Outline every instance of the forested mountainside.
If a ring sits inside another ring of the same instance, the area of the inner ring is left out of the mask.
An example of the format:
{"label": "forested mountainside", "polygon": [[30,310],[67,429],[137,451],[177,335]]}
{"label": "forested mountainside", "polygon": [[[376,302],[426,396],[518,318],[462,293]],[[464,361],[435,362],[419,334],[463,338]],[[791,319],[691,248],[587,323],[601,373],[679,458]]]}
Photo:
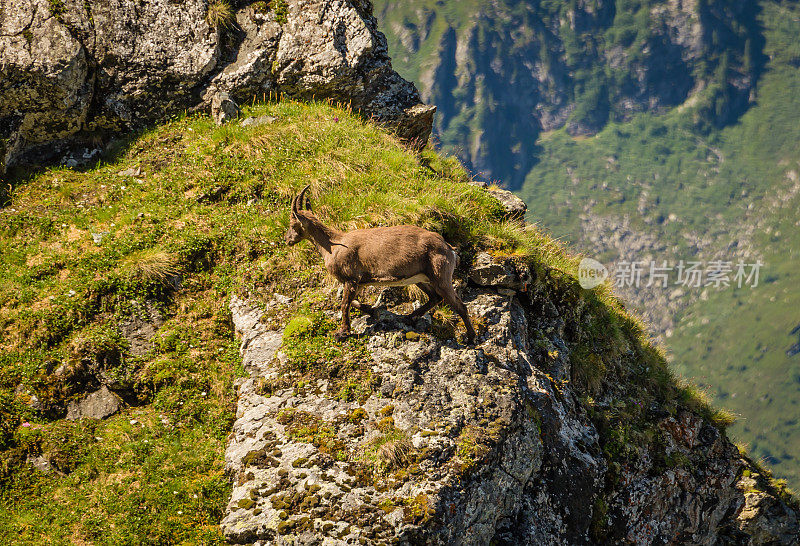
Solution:
{"label": "forested mountainside", "polygon": [[[640,309],[668,347],[676,369],[707,387],[717,401],[741,416],[732,433],[794,485],[800,484],[800,434],[795,417],[800,399],[800,359],[791,349],[798,340],[790,334],[798,322],[798,211],[800,140],[800,14],[794,2],[416,2],[376,2],[396,68],[419,85],[423,97],[438,101],[437,134],[443,148],[455,152],[475,172],[518,190],[529,206],[529,217],[609,266],[621,261],[672,265],[696,260],[705,269],[714,261],[763,265],[759,287],[743,289],[681,286],[673,268],[667,288],[642,286],[620,287],[625,300]],[[575,56],[598,68],[599,75],[587,78]],[[595,124],[581,123],[585,104],[599,118]],[[548,88],[562,93],[542,94],[540,81],[553,82]],[[582,98],[592,89],[600,104]],[[557,121],[544,113],[562,112]]]}
{"label": "forested mountainside", "polygon": [[698,101],[699,125],[720,126],[734,120],[746,109],[763,60],[763,41],[756,22],[757,4],[744,1],[660,1],[622,0],[521,1],[517,0],[448,2],[424,1],[377,1],[377,11],[391,46],[395,67],[420,86],[424,100],[439,107],[438,134],[443,146],[458,150],[467,167],[487,179],[498,179],[511,188],[519,188],[536,157],[535,139],[543,132],[565,127],[570,135],[593,135],[609,122],[629,120],[636,112],[664,111],[693,98]]}

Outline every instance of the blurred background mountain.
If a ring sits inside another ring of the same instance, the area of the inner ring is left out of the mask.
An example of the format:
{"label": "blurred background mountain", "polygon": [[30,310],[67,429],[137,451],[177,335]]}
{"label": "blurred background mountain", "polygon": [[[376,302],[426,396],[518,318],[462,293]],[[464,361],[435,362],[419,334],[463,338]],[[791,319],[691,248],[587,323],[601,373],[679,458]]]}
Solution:
{"label": "blurred background mountain", "polygon": [[628,261],[674,265],[682,261],[762,263],[758,286],[688,287],[677,285],[673,274],[669,287],[636,285],[619,289],[624,299],[646,317],[671,354],[675,369],[708,389],[716,402],[740,415],[731,433],[796,488],[800,486],[798,407],[800,403],[800,356],[792,349],[799,340],[790,334],[800,322],[800,217],[800,40],[800,9],[795,2],[733,0],[459,0],[375,0],[375,13],[388,40],[395,69],[418,85],[425,101],[438,106],[434,132],[441,147],[456,154],[477,177],[515,190],[529,205],[529,218],[607,265]]}

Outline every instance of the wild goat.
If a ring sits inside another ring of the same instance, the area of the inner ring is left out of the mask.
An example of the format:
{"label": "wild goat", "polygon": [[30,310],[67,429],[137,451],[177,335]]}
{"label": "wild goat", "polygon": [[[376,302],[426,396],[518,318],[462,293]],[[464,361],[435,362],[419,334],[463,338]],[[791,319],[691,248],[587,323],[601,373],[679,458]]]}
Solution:
{"label": "wild goat", "polygon": [[365,312],[371,312],[373,308],[354,300],[360,288],[367,286],[406,286],[415,284],[428,296],[428,301],[410,314],[407,318],[415,318],[423,315],[444,300],[463,319],[470,344],[474,342],[475,333],[466,307],[453,288],[452,278],[459,259],[456,252],[439,234],[419,227],[407,225],[361,229],[345,232],[326,226],[313,214],[308,199],[303,209],[303,199],[309,186],[292,200],[289,225],[285,238],[286,245],[293,245],[307,238],[322,256],[326,268],[344,287],[341,306],[342,326],[334,335],[339,341],[350,334],[350,319],[349,310],[351,305]]}

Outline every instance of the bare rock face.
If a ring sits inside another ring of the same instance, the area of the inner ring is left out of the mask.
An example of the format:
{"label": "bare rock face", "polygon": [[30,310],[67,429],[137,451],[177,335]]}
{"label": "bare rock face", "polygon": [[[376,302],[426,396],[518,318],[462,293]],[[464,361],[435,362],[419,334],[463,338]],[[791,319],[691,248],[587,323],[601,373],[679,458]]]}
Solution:
{"label": "bare rock face", "polygon": [[143,305],[133,301],[134,311],[130,316],[120,322],[120,330],[123,336],[129,341],[131,354],[135,356],[143,356],[153,348],[152,339],[159,327],[163,324],[164,320],[161,314],[152,302],[145,302]]}
{"label": "bare rock face", "polygon": [[800,538],[800,527],[798,523],[797,514],[778,498],[764,491],[765,478],[754,465],[747,465],[742,477],[737,484],[738,489],[744,497],[744,503],[737,517],[736,531],[732,532],[731,543],[735,541],[741,544],[796,544]]}
{"label": "bare rock face", "polygon": [[285,13],[276,14],[266,2],[237,2],[234,13],[237,24],[210,26],[207,20],[208,3],[204,0],[136,2],[132,0],[101,2],[31,0],[24,2],[3,2],[0,12],[0,166],[35,163],[59,157],[66,149],[140,128],[184,110],[208,107],[215,93],[226,92],[238,103],[282,94],[303,99],[332,100],[348,104],[396,132],[402,139],[421,147],[427,142],[435,108],[422,105],[415,87],[392,70],[385,39],[377,29],[370,2],[363,0],[287,0]]}
{"label": "bare rock face", "polygon": [[[229,542],[240,544],[588,544],[594,543],[793,544],[798,536],[798,514],[734,447],[722,431],[692,411],[675,407],[670,411],[629,397],[638,373],[636,351],[624,341],[618,359],[626,379],[613,374],[590,389],[582,373],[585,345],[576,342],[594,328],[574,287],[560,286],[546,274],[508,288],[507,278],[520,278],[520,270],[507,263],[497,263],[505,272],[496,286],[464,287],[462,297],[479,327],[475,346],[465,346],[434,331],[428,318],[409,325],[398,317],[392,303],[354,321],[353,328],[367,342],[362,356],[371,386],[360,397],[347,397],[326,375],[297,382],[282,364],[287,361],[282,332],[268,330],[260,321],[262,311],[235,297],[230,305],[248,377],[240,381],[237,417],[226,453],[226,467],[235,484],[221,526]],[[638,426],[620,412],[642,411]],[[634,425],[646,431],[638,442],[632,439]],[[480,268],[494,263],[489,255],[478,258]]]}
{"label": "bare rock face", "polygon": [[214,95],[211,102],[211,115],[217,125],[221,125],[230,121],[234,120],[239,117],[240,111],[239,106],[232,100],[227,92],[219,92]]}
{"label": "bare rock face", "polygon": [[122,399],[105,386],[103,386],[98,390],[89,394],[79,401],[74,401],[69,404],[66,418],[70,420],[78,420],[82,418],[101,419],[107,418],[117,412],[122,406]]}

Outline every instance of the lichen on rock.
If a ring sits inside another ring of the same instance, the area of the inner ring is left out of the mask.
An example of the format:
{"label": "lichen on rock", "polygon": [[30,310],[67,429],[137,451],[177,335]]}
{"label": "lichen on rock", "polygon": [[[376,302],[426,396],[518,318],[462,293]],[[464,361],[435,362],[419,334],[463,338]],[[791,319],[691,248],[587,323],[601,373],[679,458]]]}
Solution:
{"label": "lichen on rock", "polygon": [[[464,346],[451,337],[438,337],[429,319],[406,324],[391,307],[380,306],[374,317],[358,317],[353,328],[368,350],[353,355],[370,374],[370,384],[357,398],[343,396],[323,374],[294,379],[282,333],[267,330],[258,321],[261,312],[240,299],[232,300],[233,319],[242,335],[242,355],[251,376],[240,384],[237,418],[225,459],[235,484],[221,528],[233,543],[317,544],[383,543],[420,544],[576,544],[609,541],[648,544],[682,541],[711,543],[768,537],[784,544],[798,529],[798,514],[763,479],[758,498],[743,485],[743,469],[749,464],[714,423],[676,402],[639,401],[643,382],[637,378],[635,341],[616,339],[618,346],[603,357],[609,360],[603,377],[592,383],[584,380],[586,352],[580,340],[590,335],[589,302],[581,300],[581,290],[544,272],[530,273],[526,283],[511,290],[502,276],[463,288],[462,297],[480,328],[475,346]],[[477,260],[478,267],[503,266],[487,254]]]}

